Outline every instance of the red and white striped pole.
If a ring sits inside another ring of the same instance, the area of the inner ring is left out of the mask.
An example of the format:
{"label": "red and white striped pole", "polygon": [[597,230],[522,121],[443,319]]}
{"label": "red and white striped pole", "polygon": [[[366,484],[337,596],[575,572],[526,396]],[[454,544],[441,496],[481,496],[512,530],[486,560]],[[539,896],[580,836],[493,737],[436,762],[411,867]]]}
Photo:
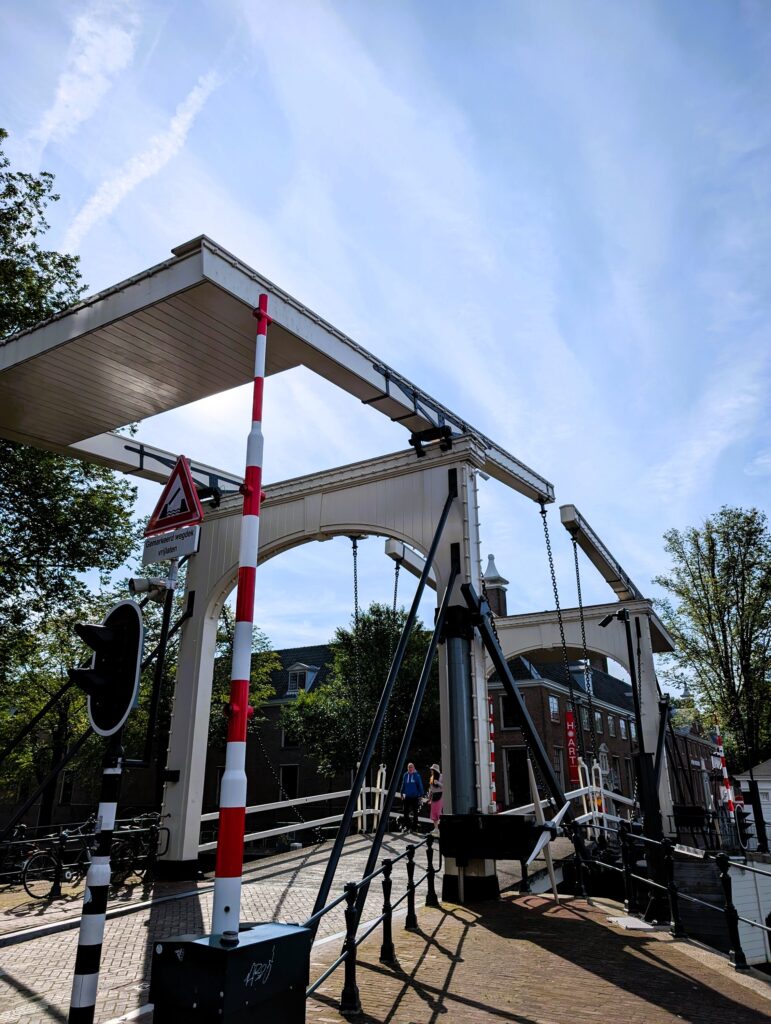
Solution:
{"label": "red and white striped pole", "polygon": [[491,812],[496,814],[497,810],[496,776],[495,769],[495,743],[494,720],[494,708],[493,697],[489,695],[489,728],[490,750],[490,768],[491,790]]}
{"label": "red and white striped pole", "polygon": [[257,564],[263,452],[262,415],[267,329],[270,319],[267,312],[268,296],[261,293],[258,307],[254,312],[257,323],[252,422],[247,444],[245,480],[242,488],[243,502],[231,675],[231,684],[225,770],[221,782],[219,819],[212,915],[212,934],[231,932],[236,939],[239,928],[247,783],[245,768],[247,723],[253,712],[249,700],[256,568]]}
{"label": "red and white striped pole", "polygon": [[716,739],[718,750],[718,755],[720,759],[723,779],[723,784],[726,794],[726,801],[729,812],[735,816],[735,806],[734,795],[727,769],[722,737],[719,724],[718,726]]}

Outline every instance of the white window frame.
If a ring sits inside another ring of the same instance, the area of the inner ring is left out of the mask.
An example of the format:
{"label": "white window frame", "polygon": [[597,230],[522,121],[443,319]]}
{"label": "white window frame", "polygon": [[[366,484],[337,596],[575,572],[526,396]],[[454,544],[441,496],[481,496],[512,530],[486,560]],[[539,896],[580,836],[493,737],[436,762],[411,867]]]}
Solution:
{"label": "white window frame", "polygon": [[551,693],[548,697],[548,701],[550,720],[553,723],[560,723],[560,715],[559,698]]}
{"label": "white window frame", "polygon": [[620,736],[622,740],[627,740],[628,736],[627,731],[627,724],[625,718],[620,718],[619,721]]}

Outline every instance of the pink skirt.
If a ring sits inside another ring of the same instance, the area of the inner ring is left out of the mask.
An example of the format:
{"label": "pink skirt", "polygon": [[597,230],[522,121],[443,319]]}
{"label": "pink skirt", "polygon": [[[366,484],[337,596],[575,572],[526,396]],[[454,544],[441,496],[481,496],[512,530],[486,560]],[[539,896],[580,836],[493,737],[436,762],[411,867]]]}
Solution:
{"label": "pink skirt", "polygon": [[438,800],[432,800],[430,804],[430,815],[432,822],[436,825],[438,822],[443,810],[443,797]]}

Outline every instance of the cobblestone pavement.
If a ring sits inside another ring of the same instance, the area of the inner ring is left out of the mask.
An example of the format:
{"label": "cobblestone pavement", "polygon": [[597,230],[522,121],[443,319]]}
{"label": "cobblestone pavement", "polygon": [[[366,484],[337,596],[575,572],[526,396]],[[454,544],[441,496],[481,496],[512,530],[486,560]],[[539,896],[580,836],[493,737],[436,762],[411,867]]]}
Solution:
{"label": "cobblestone pavement", "polygon": [[[147,1004],[149,951],[156,940],[173,934],[209,931],[212,896],[211,879],[198,884],[158,884],[153,891],[124,891],[111,907],[142,898],[172,897],[120,917],[107,918],[96,1020],[105,1022]],[[0,1024],[38,1024],[45,1021],[66,1021],[78,932],[76,928],[0,948]],[[310,915],[332,844],[328,843],[260,861],[245,873],[242,901],[242,921],[303,921]],[[6,905],[0,905],[1,933],[20,929],[78,916],[79,902],[75,899],[54,905],[46,912],[18,893],[5,895]],[[361,878],[371,842],[366,836],[348,839],[330,895],[339,895],[345,882]],[[344,929],[342,905],[322,919],[318,937],[332,935]],[[378,916],[382,900],[380,885],[372,885],[363,920]],[[384,844],[380,857],[397,856],[405,850],[407,839],[391,835]],[[394,895],[403,891],[407,882],[404,860],[394,867]],[[425,866],[425,850],[417,850],[418,878]]]}
{"label": "cobblestone pavement", "polygon": [[[760,1024],[771,1019],[771,985],[754,971],[749,977],[735,973],[725,959],[660,931],[630,932],[608,924],[608,915],[621,909],[571,899],[557,908],[549,897],[510,897],[468,908],[445,904],[440,910],[421,908],[418,933],[394,927],[397,966],[379,964],[380,938],[376,933],[362,944],[357,972],[362,1007],[361,1024],[481,1024],[499,1022],[522,1024],[704,1024]],[[308,1003],[307,1024],[343,1024],[337,1008],[343,984],[342,970],[330,977]],[[340,950],[335,944],[314,948],[311,977],[318,977]]]}

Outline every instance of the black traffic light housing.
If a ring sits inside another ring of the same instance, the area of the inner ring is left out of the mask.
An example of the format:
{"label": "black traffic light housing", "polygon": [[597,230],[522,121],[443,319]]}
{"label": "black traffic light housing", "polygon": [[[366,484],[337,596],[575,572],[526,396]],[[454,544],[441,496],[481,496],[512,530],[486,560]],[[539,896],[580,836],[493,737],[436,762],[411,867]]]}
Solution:
{"label": "black traffic light housing", "polygon": [[88,695],[88,719],[94,731],[103,736],[111,736],[121,728],[135,702],[139,686],[144,629],[140,607],[134,601],[121,601],[111,609],[101,625],[77,624],[74,630],[94,652],[91,667],[70,669],[69,678]]}
{"label": "black traffic light housing", "polygon": [[736,804],[734,812],[739,844],[742,849],[746,851],[748,848],[750,840],[755,836],[754,823],[750,818],[749,813],[742,804]]}

